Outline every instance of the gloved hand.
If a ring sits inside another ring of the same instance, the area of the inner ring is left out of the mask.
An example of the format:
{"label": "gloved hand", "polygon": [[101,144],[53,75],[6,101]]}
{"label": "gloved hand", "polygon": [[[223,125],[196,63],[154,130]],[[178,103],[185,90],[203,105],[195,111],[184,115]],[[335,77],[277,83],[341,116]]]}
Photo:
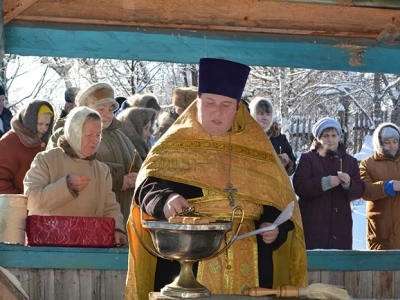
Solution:
{"label": "gloved hand", "polygon": [[385,181],[384,186],[384,190],[387,195],[392,196],[397,196],[397,192],[394,189],[394,180],[390,180],[392,181]]}

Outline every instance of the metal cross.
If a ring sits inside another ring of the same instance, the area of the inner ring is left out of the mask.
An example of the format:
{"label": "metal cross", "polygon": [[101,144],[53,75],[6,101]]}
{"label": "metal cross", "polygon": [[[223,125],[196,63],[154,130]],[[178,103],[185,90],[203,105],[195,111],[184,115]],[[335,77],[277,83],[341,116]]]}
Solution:
{"label": "metal cross", "polygon": [[232,194],[237,192],[237,189],[234,188],[231,182],[228,182],[225,189],[222,190],[227,193],[228,193],[228,200],[231,207],[234,207],[235,203],[235,200]]}

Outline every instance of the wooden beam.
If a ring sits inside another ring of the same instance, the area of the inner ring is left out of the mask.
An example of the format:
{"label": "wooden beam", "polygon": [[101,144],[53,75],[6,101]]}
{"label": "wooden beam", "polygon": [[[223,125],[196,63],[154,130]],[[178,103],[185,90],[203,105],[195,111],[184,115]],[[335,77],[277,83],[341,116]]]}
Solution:
{"label": "wooden beam", "polygon": [[3,22],[5,26],[8,23],[20,14],[39,1],[37,0],[4,0],[2,5],[3,9]]}
{"label": "wooden beam", "polygon": [[400,10],[396,9],[319,4],[250,0],[227,0],[223,1],[207,0],[199,0],[188,3],[187,0],[104,0],[100,2],[96,0],[71,0],[67,1],[51,0],[41,0],[15,18],[15,21],[66,23],[75,24],[84,24],[149,28],[178,29],[212,31],[293,34],[340,37],[376,38],[389,24],[400,25]]}
{"label": "wooden beam", "polygon": [[[127,270],[128,249],[108,248],[74,248],[52,247],[32,247],[18,246],[14,245],[10,246],[0,244],[0,265],[6,268],[50,269],[81,269],[94,270]],[[324,250],[322,251],[312,250],[307,252],[307,256],[308,270],[369,271],[377,270],[382,271],[396,271],[400,270],[400,250],[382,251]]]}
{"label": "wooden beam", "polygon": [[156,29],[146,28],[131,29],[118,27],[80,26],[70,26],[66,29],[62,27],[45,25],[35,27],[29,24],[10,24],[5,27],[6,53],[23,55],[110,58],[116,59],[158,61],[195,64],[203,57],[217,57],[245,63],[249,65],[260,66],[293,67],[326,70],[340,70],[362,72],[373,72],[398,73],[400,69],[400,45],[396,43],[383,43],[365,39],[354,39],[298,36],[219,32]]}

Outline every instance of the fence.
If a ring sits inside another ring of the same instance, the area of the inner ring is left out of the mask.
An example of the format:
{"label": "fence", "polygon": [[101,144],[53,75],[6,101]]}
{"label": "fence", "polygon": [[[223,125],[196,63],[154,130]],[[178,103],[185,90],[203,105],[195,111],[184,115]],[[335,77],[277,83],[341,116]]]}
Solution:
{"label": "fence", "polygon": [[[357,112],[349,118],[347,127],[343,116],[339,116],[337,119],[344,130],[342,140],[346,145],[349,154],[353,154],[358,153],[361,149],[365,135],[372,134],[376,125],[382,122],[389,122],[389,115],[387,111],[380,114],[380,116],[368,118],[364,114]],[[308,116],[301,116],[294,119],[292,119],[289,128],[289,135],[288,135],[290,142],[295,154],[301,152],[307,151],[309,149],[313,139],[312,130],[313,126],[319,118]],[[371,124],[371,119],[377,123],[375,124]]]}

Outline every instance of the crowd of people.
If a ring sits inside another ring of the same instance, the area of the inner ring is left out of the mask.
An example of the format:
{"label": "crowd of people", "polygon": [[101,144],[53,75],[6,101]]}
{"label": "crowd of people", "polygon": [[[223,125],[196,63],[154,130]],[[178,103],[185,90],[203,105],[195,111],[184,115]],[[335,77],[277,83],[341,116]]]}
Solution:
{"label": "crowd of people", "polygon": [[273,230],[236,242],[221,255],[195,265],[195,273],[201,282],[216,294],[238,294],[247,286],[275,287],[282,285],[306,285],[306,249],[352,249],[352,226],[351,201],[362,198],[367,202],[368,249],[377,250],[399,249],[400,245],[400,231],[397,211],[400,183],[398,176],[400,129],[393,123],[383,123],[374,132],[374,154],[360,162],[346,152],[346,146],[341,141],[343,130],[334,118],[324,117],[314,124],[312,132],[314,138],[308,151],[297,158],[286,136],[282,132],[271,99],[257,96],[248,103],[241,99],[250,70],[247,65],[220,59],[206,58],[199,61],[199,87],[178,87],[172,96],[174,111],[162,112],[156,94],[137,94],[127,97],[115,97],[113,88],[108,83],[97,83],[81,89],[69,87],[65,93],[65,104],[57,118],[53,107],[48,101],[32,100],[13,117],[5,105],[5,90],[0,89],[0,194],[26,194],[29,215],[101,216],[115,218],[115,243],[129,245],[129,266],[126,289],[126,299],[142,299],[151,291],[158,291],[180,273],[179,263],[151,256],[141,244],[131,226],[132,221],[140,225],[139,216],[132,204],[138,204],[145,214],[163,221],[193,205],[197,211],[221,218],[229,218],[233,207],[240,205],[246,213],[241,231],[246,232],[270,225],[287,205],[294,201],[294,210],[291,218]]}

